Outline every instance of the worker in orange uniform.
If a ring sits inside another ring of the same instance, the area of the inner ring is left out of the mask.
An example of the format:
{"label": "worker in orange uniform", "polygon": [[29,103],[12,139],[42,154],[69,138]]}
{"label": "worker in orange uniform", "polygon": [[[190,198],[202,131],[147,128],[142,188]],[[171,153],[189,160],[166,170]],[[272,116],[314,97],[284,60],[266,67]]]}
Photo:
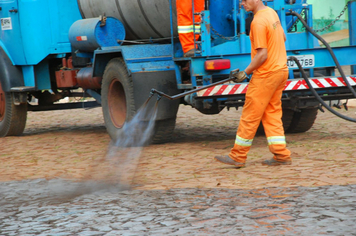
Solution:
{"label": "worker in orange uniform", "polygon": [[242,4],[246,11],[253,11],[254,18],[251,24],[250,38],[251,42],[251,55],[252,61],[244,71],[240,71],[237,78],[240,82],[249,75],[253,73],[247,90],[245,102],[236,136],[235,143],[228,156],[215,156],[216,161],[240,167],[244,167],[247,158],[247,154],[252,144],[254,136],[261,121],[262,121],[270,150],[274,156],[272,159],[263,161],[262,165],[288,165],[292,163],[290,155],[291,153],[286,147],[286,143],[282,121],[282,114],[281,99],[288,75],[287,58],[285,45],[286,37],[278,16],[274,10],[264,5],[262,0],[242,0]]}
{"label": "worker in orange uniform", "polygon": [[[176,0],[177,15],[179,40],[180,40],[184,54],[184,57],[190,57],[194,56],[194,28],[196,33],[200,32],[200,25],[195,25],[195,28],[193,25],[192,0]],[[204,0],[194,0],[194,12],[200,12],[204,10]],[[200,15],[195,15],[194,20],[196,23],[201,21]],[[200,37],[196,34],[196,41]]]}

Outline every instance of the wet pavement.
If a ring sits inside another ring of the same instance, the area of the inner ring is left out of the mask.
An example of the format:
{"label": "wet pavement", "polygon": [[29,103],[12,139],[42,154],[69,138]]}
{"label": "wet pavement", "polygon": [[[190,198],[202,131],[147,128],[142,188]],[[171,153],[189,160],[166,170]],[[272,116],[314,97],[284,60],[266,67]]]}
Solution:
{"label": "wet pavement", "polygon": [[122,186],[111,185],[94,182],[72,182],[58,179],[52,180],[39,179],[31,180],[6,182],[0,183],[0,235],[219,235],[356,235],[355,225],[356,221],[356,185],[312,187],[274,188],[267,188],[251,190],[227,189],[200,189],[142,190],[120,190]]}

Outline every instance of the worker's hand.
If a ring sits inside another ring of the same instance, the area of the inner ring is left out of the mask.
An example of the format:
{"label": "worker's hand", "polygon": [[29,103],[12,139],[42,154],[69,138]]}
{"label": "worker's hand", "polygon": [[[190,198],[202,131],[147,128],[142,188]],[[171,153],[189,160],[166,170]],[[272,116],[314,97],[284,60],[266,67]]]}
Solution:
{"label": "worker's hand", "polygon": [[239,71],[238,73],[234,73],[232,76],[234,77],[233,82],[237,83],[241,83],[244,80],[248,78],[248,76],[245,71]]}

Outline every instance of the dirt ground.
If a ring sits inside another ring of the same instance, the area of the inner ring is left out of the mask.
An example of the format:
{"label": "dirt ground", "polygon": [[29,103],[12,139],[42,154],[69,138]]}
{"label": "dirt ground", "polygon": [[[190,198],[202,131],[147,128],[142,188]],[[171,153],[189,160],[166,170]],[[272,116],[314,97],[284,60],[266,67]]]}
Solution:
{"label": "dirt ground", "polygon": [[[261,161],[272,157],[268,149],[265,136],[257,136],[254,140],[245,168],[237,169],[214,161],[213,156],[228,153],[233,144],[241,110],[224,110],[220,114],[211,116],[201,114],[190,107],[181,105],[179,110],[176,128],[172,142],[158,145],[153,145],[135,150],[139,155],[139,162],[132,181],[135,189],[205,188],[235,188],[250,189],[268,187],[339,185],[356,184],[356,145],[355,141],[356,131],[356,124],[340,119],[327,111],[323,113],[319,112],[318,117],[312,129],[305,133],[287,135],[288,146],[292,153],[293,162],[292,166],[272,167],[261,166]],[[26,129],[23,136],[0,138],[0,181],[6,181],[43,178],[49,179],[56,178],[72,179],[76,181],[95,180],[104,180],[122,171],[119,166],[108,159],[107,155],[110,150],[110,140],[104,125],[101,108],[72,110],[41,112],[29,112]],[[356,107],[349,107],[348,111],[338,110],[343,113],[356,119]]]}

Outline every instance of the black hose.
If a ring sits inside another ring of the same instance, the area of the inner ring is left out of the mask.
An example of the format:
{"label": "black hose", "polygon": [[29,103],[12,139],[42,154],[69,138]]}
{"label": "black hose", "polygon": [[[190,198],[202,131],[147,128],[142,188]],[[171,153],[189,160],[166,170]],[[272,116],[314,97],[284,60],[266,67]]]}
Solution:
{"label": "black hose", "polygon": [[319,95],[313,87],[308,78],[304,70],[299,61],[296,57],[290,55],[289,60],[293,60],[296,63],[300,70],[304,79],[308,85],[310,90],[318,101],[328,110],[335,115],[339,117],[348,121],[355,122],[356,122],[356,119],[351,118],[342,114],[337,112],[324,102]]}
{"label": "black hose", "polygon": [[340,74],[347,86],[350,90],[354,97],[356,97],[356,93],[346,78],[346,77],[332,49],[328,43],[319,35],[311,28],[308,25],[304,20],[301,15],[296,12],[291,10],[287,15],[292,15],[297,17],[308,31],[314,36],[322,42],[326,47],[333,59],[338,70]]}
{"label": "black hose", "polygon": [[210,1],[209,0],[205,0],[205,10],[210,10]]}

